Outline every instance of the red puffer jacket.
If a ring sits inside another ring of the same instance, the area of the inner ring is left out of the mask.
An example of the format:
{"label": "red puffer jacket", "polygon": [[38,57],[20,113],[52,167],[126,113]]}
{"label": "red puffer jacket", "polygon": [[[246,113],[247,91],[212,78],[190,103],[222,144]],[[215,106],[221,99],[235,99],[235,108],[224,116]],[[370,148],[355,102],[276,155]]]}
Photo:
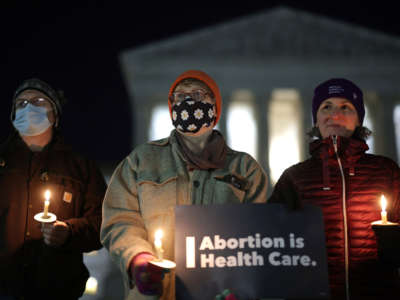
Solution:
{"label": "red puffer jacket", "polygon": [[388,220],[394,222],[399,222],[400,212],[400,170],[397,164],[389,158],[364,153],[368,148],[365,142],[352,138],[332,137],[322,140],[313,141],[310,145],[311,158],[287,169],[282,175],[276,185],[269,201],[285,203],[292,208],[299,209],[304,203],[316,205],[322,208],[326,237],[329,276],[332,299],[397,299],[400,291],[399,286],[397,268],[380,263],[377,258],[377,246],[376,237],[371,227],[371,222],[380,220],[380,198],[383,193],[388,201]]}

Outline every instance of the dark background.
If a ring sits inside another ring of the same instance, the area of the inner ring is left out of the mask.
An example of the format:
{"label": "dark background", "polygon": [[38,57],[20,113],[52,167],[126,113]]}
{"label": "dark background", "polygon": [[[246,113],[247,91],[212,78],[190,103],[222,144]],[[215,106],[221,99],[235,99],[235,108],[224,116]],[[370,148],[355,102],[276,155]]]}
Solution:
{"label": "dark background", "polygon": [[118,59],[120,51],[171,37],[175,35],[232,20],[239,17],[269,9],[278,5],[284,5],[375,30],[394,36],[400,37],[399,12],[395,4],[386,4],[390,1],[246,1],[242,2],[196,1],[186,1],[180,4],[175,4],[170,1],[82,1],[75,3],[68,1],[6,1],[0,1],[0,39],[1,43],[0,62],[1,87],[0,92],[0,140],[4,139],[12,128],[9,119],[10,106],[13,93],[21,80],[32,77],[38,77],[48,82],[56,88],[63,89],[69,101],[65,108],[62,122],[63,130],[68,141],[79,151],[101,162],[118,161],[127,155],[135,145],[131,144],[131,125],[133,121],[130,111],[128,96],[122,77]]}

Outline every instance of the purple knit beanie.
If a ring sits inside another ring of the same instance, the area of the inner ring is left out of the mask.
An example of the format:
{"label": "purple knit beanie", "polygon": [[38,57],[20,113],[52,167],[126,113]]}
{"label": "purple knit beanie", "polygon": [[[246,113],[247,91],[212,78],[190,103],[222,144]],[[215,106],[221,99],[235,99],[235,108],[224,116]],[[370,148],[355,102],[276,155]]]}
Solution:
{"label": "purple knit beanie", "polygon": [[320,84],[315,88],[314,93],[312,104],[312,108],[313,122],[315,124],[317,120],[317,112],[319,107],[323,101],[329,98],[336,97],[340,98],[344,98],[351,102],[354,106],[357,111],[360,123],[361,126],[364,120],[365,110],[363,100],[363,94],[360,88],[353,83],[349,80],[342,78],[334,78],[324,82]]}

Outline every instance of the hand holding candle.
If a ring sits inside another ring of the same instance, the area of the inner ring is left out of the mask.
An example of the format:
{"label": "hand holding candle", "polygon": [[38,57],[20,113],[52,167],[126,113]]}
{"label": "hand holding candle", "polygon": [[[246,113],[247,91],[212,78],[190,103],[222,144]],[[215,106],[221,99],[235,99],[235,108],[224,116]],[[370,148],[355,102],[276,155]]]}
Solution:
{"label": "hand holding candle", "polygon": [[155,232],[154,239],[154,245],[156,253],[156,259],[150,261],[150,263],[157,266],[167,270],[172,269],[176,267],[176,264],[172,261],[163,258],[164,249],[162,247],[162,239],[164,235],[163,230],[159,229]]}
{"label": "hand holding candle", "polygon": [[376,221],[372,223],[372,229],[373,229],[377,239],[378,256],[381,262],[390,264],[394,264],[400,267],[400,262],[398,254],[400,247],[400,228],[399,224],[388,221],[386,207],[387,209],[387,203],[386,199],[383,194],[380,201],[381,207],[381,220]]}
{"label": "hand holding candle", "polygon": [[374,227],[375,225],[379,226],[381,225],[386,226],[397,225],[397,223],[393,223],[389,221],[388,222],[387,213],[387,209],[386,211],[387,205],[387,201],[384,195],[382,193],[380,202],[381,208],[381,220],[375,221],[371,223]]}
{"label": "hand holding candle", "polygon": [[57,219],[56,215],[52,213],[49,212],[49,207],[51,194],[49,190],[46,190],[44,194],[45,199],[44,203],[44,207],[43,212],[37,213],[34,217],[35,220],[42,223],[51,223],[56,221]]}

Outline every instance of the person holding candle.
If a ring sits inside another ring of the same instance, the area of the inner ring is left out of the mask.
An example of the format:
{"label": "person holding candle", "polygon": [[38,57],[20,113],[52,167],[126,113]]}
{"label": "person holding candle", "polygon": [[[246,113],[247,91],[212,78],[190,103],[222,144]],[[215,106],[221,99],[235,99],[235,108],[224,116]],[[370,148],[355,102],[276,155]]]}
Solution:
{"label": "person holding candle", "polygon": [[[154,243],[156,229],[163,229],[162,245],[163,257],[174,262],[174,208],[176,204],[199,205],[226,203],[265,202],[267,198],[267,176],[261,167],[250,155],[230,149],[219,131],[213,129],[220,119],[222,107],[222,100],[218,86],[208,74],[198,70],[190,70],[180,74],[170,87],[168,101],[171,118],[176,129],[171,132],[170,136],[161,140],[149,142],[139,146],[119,164],[111,178],[103,204],[103,219],[101,233],[102,244],[109,250],[112,258],[120,268],[125,280],[126,292],[126,299],[149,299],[144,295],[151,295],[156,298],[162,294],[161,300],[175,300],[174,270],[165,275],[162,270],[154,268],[148,262],[157,259]],[[163,285],[160,283],[164,276]]]}
{"label": "person holding candle", "polygon": [[[67,300],[78,299],[83,293],[89,274],[83,262],[83,253],[102,248],[99,238],[101,219],[101,207],[106,188],[104,177],[94,162],[73,151],[71,147],[63,139],[60,126],[60,122],[64,98],[62,94],[40,79],[34,78],[23,81],[17,88],[12,101],[11,116],[13,130],[7,140],[0,147],[0,299],[63,299]],[[34,219],[35,214],[55,214],[57,218],[55,222],[42,224]]]}
{"label": "person holding candle", "polygon": [[333,78],[318,85],[315,89],[312,104],[313,128],[309,133],[314,139],[310,144],[310,158],[285,170],[275,186],[269,202],[286,203],[290,209],[301,209],[302,204],[312,204],[321,207],[323,213],[325,226],[329,276],[332,300],[360,299],[396,299],[400,293],[398,272],[394,266],[381,264],[378,260],[376,238],[370,224],[381,218],[380,200],[383,193],[388,201],[387,209],[389,221],[398,222],[400,217],[400,169],[394,161],[386,157],[366,153],[368,147],[365,140],[371,132],[362,126],[365,113],[362,90],[352,82],[343,78]]}

